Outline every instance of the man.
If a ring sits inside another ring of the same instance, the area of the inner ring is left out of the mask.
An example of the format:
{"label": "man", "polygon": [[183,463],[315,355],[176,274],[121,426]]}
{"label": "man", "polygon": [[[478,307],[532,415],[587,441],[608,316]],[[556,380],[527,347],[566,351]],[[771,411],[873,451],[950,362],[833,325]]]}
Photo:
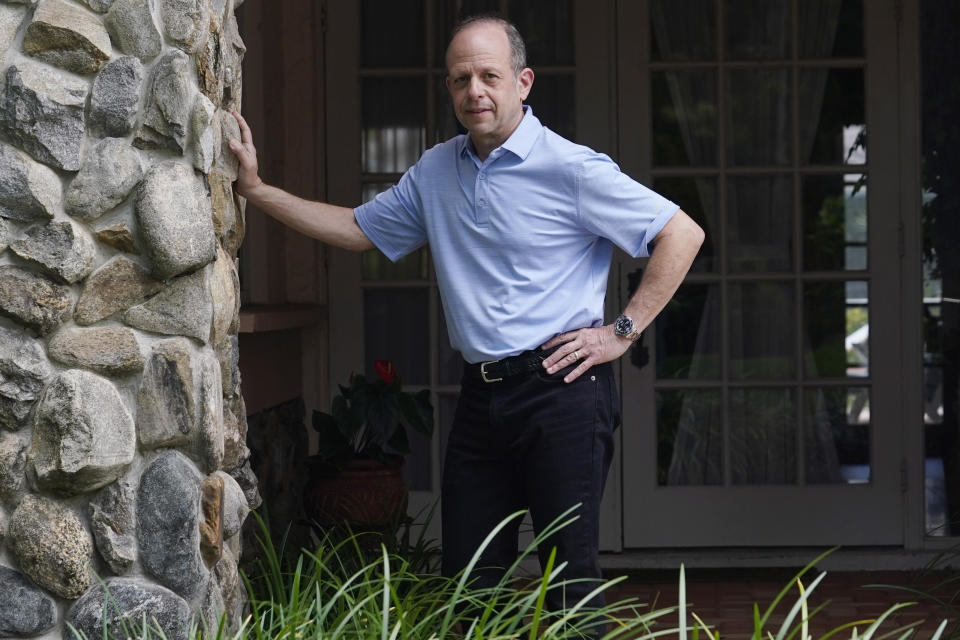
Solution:
{"label": "man", "polygon": [[[466,359],[461,393],[446,454],[442,493],[443,573],[453,575],[464,568],[487,534],[509,514],[527,507],[537,531],[578,503],[578,519],[552,536],[540,551],[542,564],[555,545],[566,578],[598,578],[598,510],[612,452],[612,432],[620,420],[611,362],[620,357],[667,303],[685,275],[703,239],[703,231],[675,205],[625,176],[607,157],[563,139],[542,126],[524,102],[534,82],[534,72],[526,67],[524,44],[514,27],[500,18],[479,15],[457,26],[447,50],[447,85],[456,115],[468,133],[429,149],[395,186],[356,210],[302,200],[260,181],[250,130],[240,116],[241,142],[230,142],[242,165],[236,189],[256,206],[287,225],[330,244],[358,251],[377,247],[393,261],[429,242],[452,344]],[[615,323],[603,325],[603,303],[613,243],[635,256],[651,256],[636,294]],[[518,522],[497,536],[479,561],[479,585],[495,583],[516,557]],[[574,603],[597,586],[581,581],[552,596],[551,607]]]}

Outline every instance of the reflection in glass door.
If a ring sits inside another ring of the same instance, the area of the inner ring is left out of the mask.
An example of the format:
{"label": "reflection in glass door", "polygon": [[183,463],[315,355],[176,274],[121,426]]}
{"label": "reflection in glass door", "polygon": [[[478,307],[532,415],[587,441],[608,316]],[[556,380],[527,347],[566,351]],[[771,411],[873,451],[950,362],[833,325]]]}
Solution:
{"label": "reflection in glass door", "polygon": [[920,5],[921,89],[921,159],[923,244],[923,365],[922,390],[925,451],[925,533],[930,536],[960,536],[960,375],[960,217],[956,181],[960,171],[960,137],[956,125],[957,106],[960,102],[960,92],[952,68],[960,52],[956,30],[960,22],[960,8],[956,4],[922,0]]}
{"label": "reflection in glass door", "polygon": [[[870,329],[875,289],[870,243],[877,217],[867,204],[872,173],[867,150],[867,71],[863,0],[649,0],[650,172],[654,189],[671,198],[704,227],[708,238],[687,279],[649,333],[652,362],[640,373],[625,366],[624,385],[651,383],[654,395],[632,415],[655,427],[654,480],[638,467],[628,468],[626,482],[650,487],[649,499],[625,505],[625,544],[793,544],[863,539],[870,535],[789,530],[788,520],[801,522],[812,514],[833,510],[817,501],[858,500],[852,492],[877,488],[876,422],[870,411],[877,397]],[[707,537],[671,526],[654,531],[643,514],[654,503],[672,511],[703,509],[701,526],[726,517]],[[785,500],[807,500],[814,511],[778,522],[768,519]],[[624,445],[644,448],[646,434]],[[897,537],[895,530],[878,537]]]}

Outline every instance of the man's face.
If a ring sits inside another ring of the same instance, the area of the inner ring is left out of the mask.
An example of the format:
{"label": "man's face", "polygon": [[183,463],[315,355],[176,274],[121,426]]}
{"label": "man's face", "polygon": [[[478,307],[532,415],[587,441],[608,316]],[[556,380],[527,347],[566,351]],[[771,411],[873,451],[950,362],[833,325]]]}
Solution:
{"label": "man's face", "polygon": [[510,136],[523,117],[522,102],[528,95],[533,82],[533,72],[527,67],[515,76],[512,65],[510,45],[503,27],[496,23],[481,22],[467,28],[456,35],[448,48],[447,57],[448,74],[446,81],[457,118],[470,134],[478,153],[484,158],[490,151],[499,146]]}

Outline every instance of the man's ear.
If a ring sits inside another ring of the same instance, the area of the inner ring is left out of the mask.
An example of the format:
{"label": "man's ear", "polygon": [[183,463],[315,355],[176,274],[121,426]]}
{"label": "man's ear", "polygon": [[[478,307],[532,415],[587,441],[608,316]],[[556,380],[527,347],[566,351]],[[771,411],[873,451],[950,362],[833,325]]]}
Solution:
{"label": "man's ear", "polygon": [[529,94],[534,81],[534,72],[528,67],[520,71],[517,77],[518,87],[521,100],[525,100]]}
{"label": "man's ear", "polygon": [[449,75],[445,75],[444,82],[449,94],[451,81]]}

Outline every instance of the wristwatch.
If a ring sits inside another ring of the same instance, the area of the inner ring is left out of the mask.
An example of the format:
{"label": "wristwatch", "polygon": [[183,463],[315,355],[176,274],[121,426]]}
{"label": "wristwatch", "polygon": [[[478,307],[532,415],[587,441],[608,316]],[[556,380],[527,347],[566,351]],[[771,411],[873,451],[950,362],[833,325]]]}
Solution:
{"label": "wristwatch", "polygon": [[629,340],[634,343],[640,336],[641,332],[636,329],[633,319],[626,315],[620,314],[613,323],[615,335]]}

